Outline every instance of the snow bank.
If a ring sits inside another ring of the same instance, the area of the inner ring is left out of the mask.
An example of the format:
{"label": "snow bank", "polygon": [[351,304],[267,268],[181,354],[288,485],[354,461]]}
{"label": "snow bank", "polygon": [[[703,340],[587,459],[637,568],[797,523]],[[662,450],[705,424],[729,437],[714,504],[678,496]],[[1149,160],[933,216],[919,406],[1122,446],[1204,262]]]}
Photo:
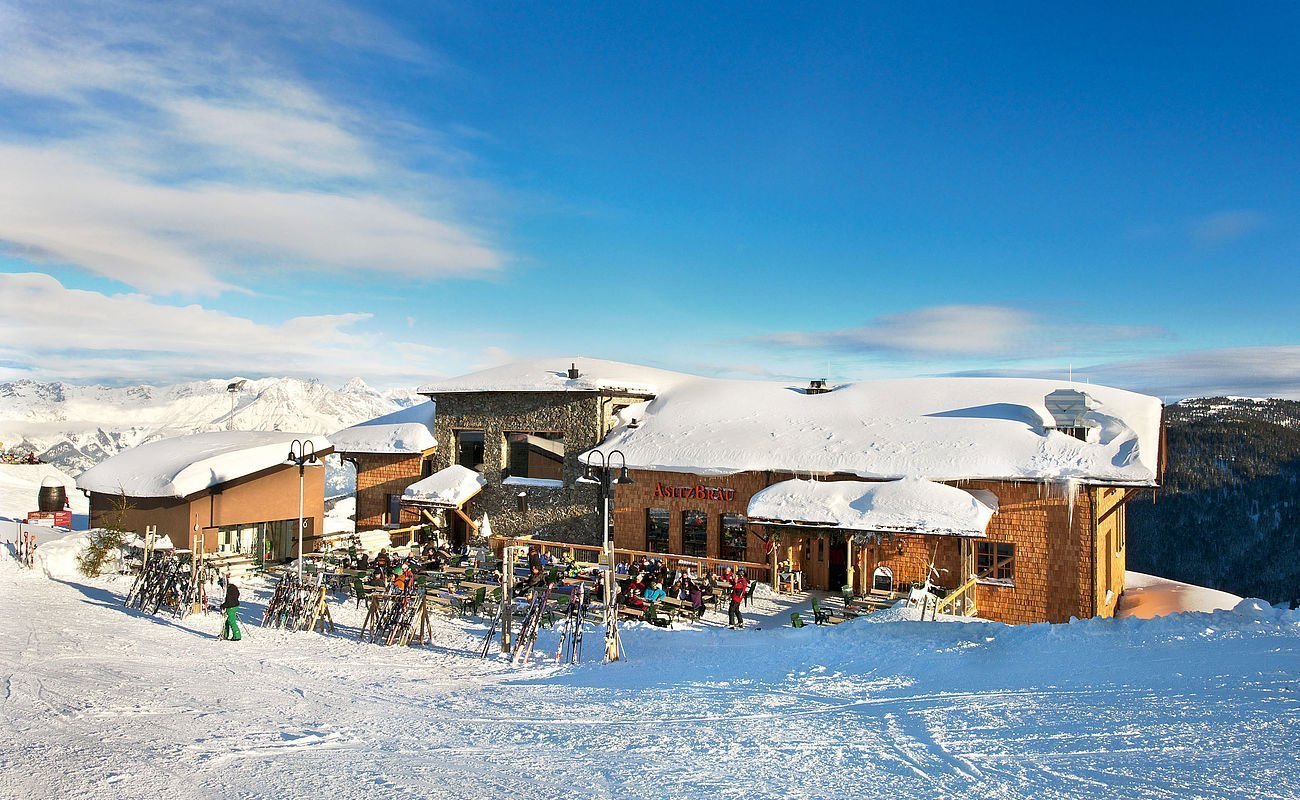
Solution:
{"label": "snow bank", "polygon": [[[621,449],[630,467],[709,474],[772,470],[826,474],[841,473],[882,480],[921,475],[935,481],[966,479],[1025,480],[1076,480],[1148,486],[1155,482],[1162,405],[1158,399],[1110,387],[1037,379],[979,378],[908,379],[844,384],[825,394],[807,395],[802,387],[774,382],[682,377],[647,404],[636,426],[619,425],[601,445],[601,450]],[[1086,392],[1098,405],[1084,417],[1098,432],[1097,441],[1085,442],[1049,428],[1051,417],[1045,406],[1046,395],[1064,387]]]}
{"label": "snow bank", "polygon": [[67,580],[80,578],[76,560],[78,555],[90,542],[90,532],[74,532],[39,545],[36,549],[35,558],[37,564],[47,577],[58,580]]}
{"label": "snow bank", "polygon": [[997,498],[988,492],[973,493],[962,489],[917,478],[884,482],[788,480],[774,484],[755,494],[750,501],[746,515],[753,521],[781,523],[809,523],[819,526],[862,531],[916,532],[982,537],[997,507]]}
{"label": "snow bank", "polygon": [[[522,360],[466,375],[424,385],[417,390],[421,394],[480,392],[571,392],[616,391],[650,396],[666,390],[691,377],[680,373],[632,364],[581,357]],[[570,379],[567,372],[570,365],[576,365],[580,375],[575,379]]]}
{"label": "snow bank", "polygon": [[330,441],[338,453],[366,453],[377,454],[402,453],[419,454],[436,447],[434,433],[435,403],[426,402],[343,429],[329,436]]}
{"label": "snow bank", "polygon": [[[185,497],[217,485],[286,463],[291,442],[312,439],[311,434],[270,431],[217,431],[165,439],[141,445],[121,453],[86,471],[76,481],[77,487],[106,494],[123,494],[133,497]],[[319,443],[318,456],[330,452],[329,442],[317,435],[313,441]]]}
{"label": "snow bank", "polygon": [[403,494],[403,500],[445,507],[456,507],[461,505],[487,486],[487,480],[479,473],[458,464],[446,468],[409,486]]}
{"label": "snow bank", "polygon": [[1237,608],[1243,601],[1242,597],[1229,593],[1128,570],[1125,581],[1125,592],[1121,598],[1115,617],[1123,618],[1132,617],[1147,619],[1183,612],[1210,612]]}

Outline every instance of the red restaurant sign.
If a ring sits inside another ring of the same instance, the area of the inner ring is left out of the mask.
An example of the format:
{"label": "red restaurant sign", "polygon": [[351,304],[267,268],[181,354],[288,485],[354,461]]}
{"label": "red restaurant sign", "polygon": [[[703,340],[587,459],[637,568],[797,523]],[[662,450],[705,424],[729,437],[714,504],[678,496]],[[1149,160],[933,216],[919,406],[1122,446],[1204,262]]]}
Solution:
{"label": "red restaurant sign", "polygon": [[693,486],[671,486],[656,482],[654,497],[666,497],[684,499],[695,499],[725,501],[734,500],[737,491],[733,488],[712,487],[701,484]]}

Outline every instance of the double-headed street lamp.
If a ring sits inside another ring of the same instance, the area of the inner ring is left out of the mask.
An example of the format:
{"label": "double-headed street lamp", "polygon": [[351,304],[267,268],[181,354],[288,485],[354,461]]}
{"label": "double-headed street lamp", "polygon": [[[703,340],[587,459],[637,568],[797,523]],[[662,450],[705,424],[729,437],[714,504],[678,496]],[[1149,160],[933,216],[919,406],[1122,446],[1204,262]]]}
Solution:
{"label": "double-headed street lamp", "polygon": [[[619,484],[630,484],[634,482],[629,475],[624,454],[619,450],[613,450],[607,455],[598,449],[587,452],[586,472],[579,482],[596,484],[602,512],[603,545],[606,573],[603,587],[606,633],[606,661],[620,661],[621,642],[617,630],[617,613],[614,607],[614,554],[609,515],[609,504],[613,491],[613,486]],[[613,476],[613,457],[618,456],[618,476]]]}
{"label": "double-headed street lamp", "polygon": [[299,585],[302,586],[304,557],[303,548],[303,535],[304,519],[303,510],[304,478],[306,465],[319,463],[312,441],[295,439],[291,444],[287,461],[296,465],[299,469],[300,481],[298,525],[298,573]]}

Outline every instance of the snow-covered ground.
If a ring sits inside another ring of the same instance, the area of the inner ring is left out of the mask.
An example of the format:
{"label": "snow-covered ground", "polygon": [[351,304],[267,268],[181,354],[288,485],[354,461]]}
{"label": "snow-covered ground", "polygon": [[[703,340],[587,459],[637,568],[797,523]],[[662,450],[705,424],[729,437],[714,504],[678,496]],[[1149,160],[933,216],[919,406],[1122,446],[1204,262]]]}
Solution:
{"label": "snow-covered ground", "polygon": [[[697,798],[986,797],[1293,798],[1300,795],[1295,743],[1300,737],[1300,615],[1248,601],[1229,612],[1018,627],[862,620],[830,628],[783,628],[789,609],[766,597],[761,629],[736,632],[712,625],[668,632],[633,624],[622,629],[629,660],[612,666],[595,663],[600,637],[589,630],[585,664],[518,668],[475,656],[483,623],[437,620],[432,646],[396,650],[354,641],[361,614],[347,604],[335,607],[335,635],[293,634],[253,627],[239,644],[217,641],[218,616],[194,616],[181,623],[122,609],[123,579],[51,579],[0,557],[0,671],[5,689],[0,699],[0,797],[324,797]],[[245,620],[258,618],[264,593],[246,588]],[[554,654],[555,638],[544,629],[538,650]]]}

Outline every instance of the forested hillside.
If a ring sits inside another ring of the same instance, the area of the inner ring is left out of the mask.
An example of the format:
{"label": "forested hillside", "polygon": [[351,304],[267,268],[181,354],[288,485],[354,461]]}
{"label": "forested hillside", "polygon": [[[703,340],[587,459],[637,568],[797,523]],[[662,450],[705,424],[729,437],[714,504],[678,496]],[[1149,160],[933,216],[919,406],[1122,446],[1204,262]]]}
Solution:
{"label": "forested hillside", "polygon": [[1129,506],[1129,568],[1271,601],[1300,604],[1300,401],[1203,398],[1183,401],[1166,409],[1168,462],[1164,483],[1152,505],[1150,496],[1137,498]]}

